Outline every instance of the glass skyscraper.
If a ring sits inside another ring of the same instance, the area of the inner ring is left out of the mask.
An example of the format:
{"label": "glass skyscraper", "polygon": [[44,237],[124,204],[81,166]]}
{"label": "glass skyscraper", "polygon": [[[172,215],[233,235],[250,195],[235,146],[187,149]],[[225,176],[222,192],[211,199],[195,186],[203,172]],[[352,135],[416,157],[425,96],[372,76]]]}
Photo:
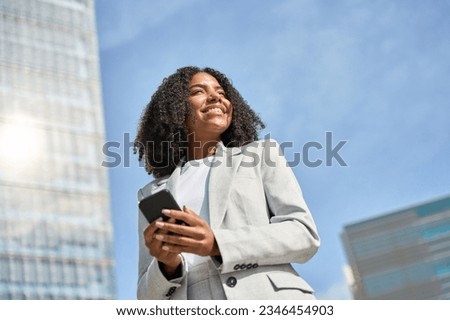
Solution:
{"label": "glass skyscraper", "polygon": [[349,282],[355,299],[402,299],[406,300],[439,299],[450,299],[450,195],[364,221],[346,226],[342,238],[351,270]]}
{"label": "glass skyscraper", "polygon": [[93,0],[0,0],[0,299],[115,299],[115,286],[112,241],[113,234],[110,212],[107,173],[101,165],[104,130],[94,6]]}

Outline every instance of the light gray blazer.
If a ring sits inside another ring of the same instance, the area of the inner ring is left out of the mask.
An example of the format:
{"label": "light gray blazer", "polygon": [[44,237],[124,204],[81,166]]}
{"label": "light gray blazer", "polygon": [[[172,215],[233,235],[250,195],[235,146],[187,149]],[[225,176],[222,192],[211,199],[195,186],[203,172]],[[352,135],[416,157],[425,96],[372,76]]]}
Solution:
{"label": "light gray blazer", "polygon": [[[218,271],[217,282],[227,299],[314,299],[313,290],[292,268],[291,263],[305,263],[317,252],[320,242],[314,221],[304,200],[298,183],[277,142],[273,140],[262,140],[251,143],[239,148],[227,148],[220,142],[210,174],[208,190],[209,202],[210,224],[220,250],[222,261],[212,258],[208,260],[208,265],[202,268],[203,272],[213,269]],[[143,231],[148,224],[142,214],[139,212],[139,269],[137,299],[188,299],[187,278],[200,275],[191,274],[183,261],[183,276],[169,282],[162,274],[156,260],[151,257],[143,239]],[[175,195],[177,182],[180,175],[180,164],[169,177],[156,179],[138,191],[138,200],[166,187]]]}

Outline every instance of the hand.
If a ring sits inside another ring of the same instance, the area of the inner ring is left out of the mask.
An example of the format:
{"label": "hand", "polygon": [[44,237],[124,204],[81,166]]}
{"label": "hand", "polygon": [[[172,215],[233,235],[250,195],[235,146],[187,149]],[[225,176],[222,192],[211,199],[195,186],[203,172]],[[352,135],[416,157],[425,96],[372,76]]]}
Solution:
{"label": "hand", "polygon": [[[158,220],[148,225],[144,232],[144,236],[145,244],[149,250],[150,254],[154,257],[161,263],[164,270],[161,270],[168,276],[174,275],[176,271],[181,262],[181,257],[176,253],[171,253],[166,250],[162,250],[164,243],[154,237],[157,235],[162,235],[167,234],[167,231],[161,230],[156,226]],[[169,219],[167,223],[175,223],[175,219]]]}
{"label": "hand", "polygon": [[163,210],[163,213],[172,220],[182,220],[187,225],[174,224],[174,223],[159,221],[155,222],[155,226],[162,231],[154,235],[155,239],[164,243],[161,249],[169,254],[178,254],[184,252],[193,253],[202,256],[220,256],[220,252],[213,232],[206,221],[194,212],[186,207],[184,207],[183,211],[173,210]]}

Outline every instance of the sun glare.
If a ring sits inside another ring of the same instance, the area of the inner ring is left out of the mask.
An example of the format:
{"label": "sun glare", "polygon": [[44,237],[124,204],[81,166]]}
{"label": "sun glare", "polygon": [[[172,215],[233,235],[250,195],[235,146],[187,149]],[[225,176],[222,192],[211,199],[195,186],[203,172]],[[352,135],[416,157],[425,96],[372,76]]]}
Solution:
{"label": "sun glare", "polygon": [[20,169],[36,160],[37,157],[42,146],[41,132],[36,127],[32,121],[25,118],[18,118],[6,122],[0,123],[0,157],[2,166],[12,167]]}

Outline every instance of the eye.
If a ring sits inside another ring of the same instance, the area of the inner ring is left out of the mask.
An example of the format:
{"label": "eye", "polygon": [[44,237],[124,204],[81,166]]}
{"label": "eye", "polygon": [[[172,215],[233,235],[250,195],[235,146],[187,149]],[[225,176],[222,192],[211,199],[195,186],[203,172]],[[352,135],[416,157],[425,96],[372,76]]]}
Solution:
{"label": "eye", "polygon": [[221,90],[217,92],[219,93],[218,94],[224,97],[226,96],[225,92]]}
{"label": "eye", "polygon": [[199,89],[191,91],[190,95],[194,95],[201,94],[203,91]]}

